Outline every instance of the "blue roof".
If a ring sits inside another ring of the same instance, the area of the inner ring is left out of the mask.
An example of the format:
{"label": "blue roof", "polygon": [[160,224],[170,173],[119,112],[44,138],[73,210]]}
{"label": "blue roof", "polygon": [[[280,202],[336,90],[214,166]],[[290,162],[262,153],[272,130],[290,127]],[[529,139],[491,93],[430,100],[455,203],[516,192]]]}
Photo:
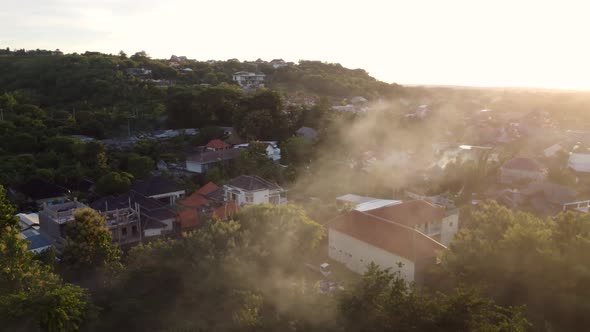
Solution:
{"label": "blue roof", "polygon": [[41,234],[37,234],[30,237],[27,237],[26,240],[30,242],[29,247],[28,245],[28,250],[33,250],[41,248],[52,245],[52,242],[50,241],[42,235]]}

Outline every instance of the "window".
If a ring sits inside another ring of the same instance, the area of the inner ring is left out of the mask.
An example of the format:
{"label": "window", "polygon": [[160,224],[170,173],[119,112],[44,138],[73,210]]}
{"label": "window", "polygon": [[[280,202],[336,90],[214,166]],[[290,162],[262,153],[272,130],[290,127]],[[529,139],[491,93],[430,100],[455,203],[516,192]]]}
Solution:
{"label": "window", "polygon": [[135,236],[136,236],[138,232],[137,231],[137,227],[138,226],[134,225],[132,227],[132,235]]}
{"label": "window", "polygon": [[127,236],[127,229],[128,228],[124,227],[120,230],[122,230],[122,236]]}
{"label": "window", "polygon": [[452,220],[449,224],[450,227],[453,227],[453,223]]}

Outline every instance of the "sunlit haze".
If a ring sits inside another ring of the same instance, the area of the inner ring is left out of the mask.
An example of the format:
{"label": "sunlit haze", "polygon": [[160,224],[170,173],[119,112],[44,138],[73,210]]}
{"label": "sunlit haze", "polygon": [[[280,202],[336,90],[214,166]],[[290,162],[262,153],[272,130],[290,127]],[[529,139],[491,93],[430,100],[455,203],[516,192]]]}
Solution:
{"label": "sunlit haze", "polygon": [[90,0],[2,0],[0,15],[0,47],[59,49],[65,52],[83,52],[87,50],[114,53],[123,50],[129,54],[143,49],[154,58],[167,58],[173,54],[201,60],[237,58],[247,60],[282,58],[289,61],[302,59],[336,62],[351,68],[362,68],[378,79],[405,84],[433,84],[489,86],[519,86],[576,89],[590,89],[590,47],[587,42],[590,21],[587,17],[589,5],[582,1],[456,1],[424,0],[402,1],[338,1],[326,0],[272,1],[268,0],[234,1],[145,0],[140,1]]}

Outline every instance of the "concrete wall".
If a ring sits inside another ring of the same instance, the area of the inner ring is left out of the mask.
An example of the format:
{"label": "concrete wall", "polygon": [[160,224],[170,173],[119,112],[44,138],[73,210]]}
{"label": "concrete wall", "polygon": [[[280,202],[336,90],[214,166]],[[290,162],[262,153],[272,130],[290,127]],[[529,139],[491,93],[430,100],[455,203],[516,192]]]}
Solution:
{"label": "concrete wall", "polygon": [[184,189],[180,191],[168,193],[157,195],[150,196],[148,197],[153,198],[159,200],[163,198],[168,198],[168,203],[171,205],[175,203],[177,199],[184,197],[185,193]]}
{"label": "concrete wall", "polygon": [[54,222],[52,218],[47,215],[42,210],[39,214],[39,221],[40,229],[43,233],[48,235],[54,239],[61,239],[63,234],[62,233],[62,228],[60,224],[56,222]]}
{"label": "concrete wall", "polygon": [[[346,265],[346,267],[355,272],[361,274],[367,270],[367,266],[372,262],[378,265],[383,269],[390,268],[392,272],[400,272],[402,278],[409,282],[414,281],[415,273],[415,266],[413,262],[405,258],[399,256],[356,239],[333,229],[329,229],[329,257]],[[398,267],[398,263],[403,263],[402,268]]]}
{"label": "concrete wall", "polygon": [[199,162],[186,160],[186,170],[192,172],[198,173],[202,173],[203,171],[202,164]]}
{"label": "concrete wall", "polygon": [[268,190],[261,190],[259,191],[252,192],[253,194],[253,204],[261,204],[268,203],[269,201],[269,196],[268,198],[269,192]]}
{"label": "concrete wall", "polygon": [[160,236],[161,234],[161,229],[157,228],[159,229],[145,229],[144,232],[144,236],[147,238],[156,236]]}
{"label": "concrete wall", "polygon": [[456,213],[446,216],[442,221],[442,226],[440,238],[440,242],[444,245],[447,246],[450,244],[458,230],[459,222],[459,212],[457,211]]}

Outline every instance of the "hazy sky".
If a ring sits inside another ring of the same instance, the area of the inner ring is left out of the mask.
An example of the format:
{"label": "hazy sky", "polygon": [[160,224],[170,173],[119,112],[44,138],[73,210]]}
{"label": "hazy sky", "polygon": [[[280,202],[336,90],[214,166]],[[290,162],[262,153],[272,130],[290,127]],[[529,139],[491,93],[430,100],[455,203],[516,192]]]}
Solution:
{"label": "hazy sky", "polygon": [[60,49],[66,52],[83,52],[87,50],[115,53],[122,49],[129,54],[142,49],[154,57],[168,57],[172,54],[183,55],[201,60],[237,58],[243,60],[283,58],[294,62],[302,59],[338,62],[347,67],[365,69],[372,75],[384,81],[413,84],[444,84],[494,86],[524,86],[590,89],[590,18],[590,5],[583,1],[503,0],[406,0],[402,1],[386,0],[339,1],[325,0],[154,0],[132,1],[98,0],[0,0],[0,47]]}

